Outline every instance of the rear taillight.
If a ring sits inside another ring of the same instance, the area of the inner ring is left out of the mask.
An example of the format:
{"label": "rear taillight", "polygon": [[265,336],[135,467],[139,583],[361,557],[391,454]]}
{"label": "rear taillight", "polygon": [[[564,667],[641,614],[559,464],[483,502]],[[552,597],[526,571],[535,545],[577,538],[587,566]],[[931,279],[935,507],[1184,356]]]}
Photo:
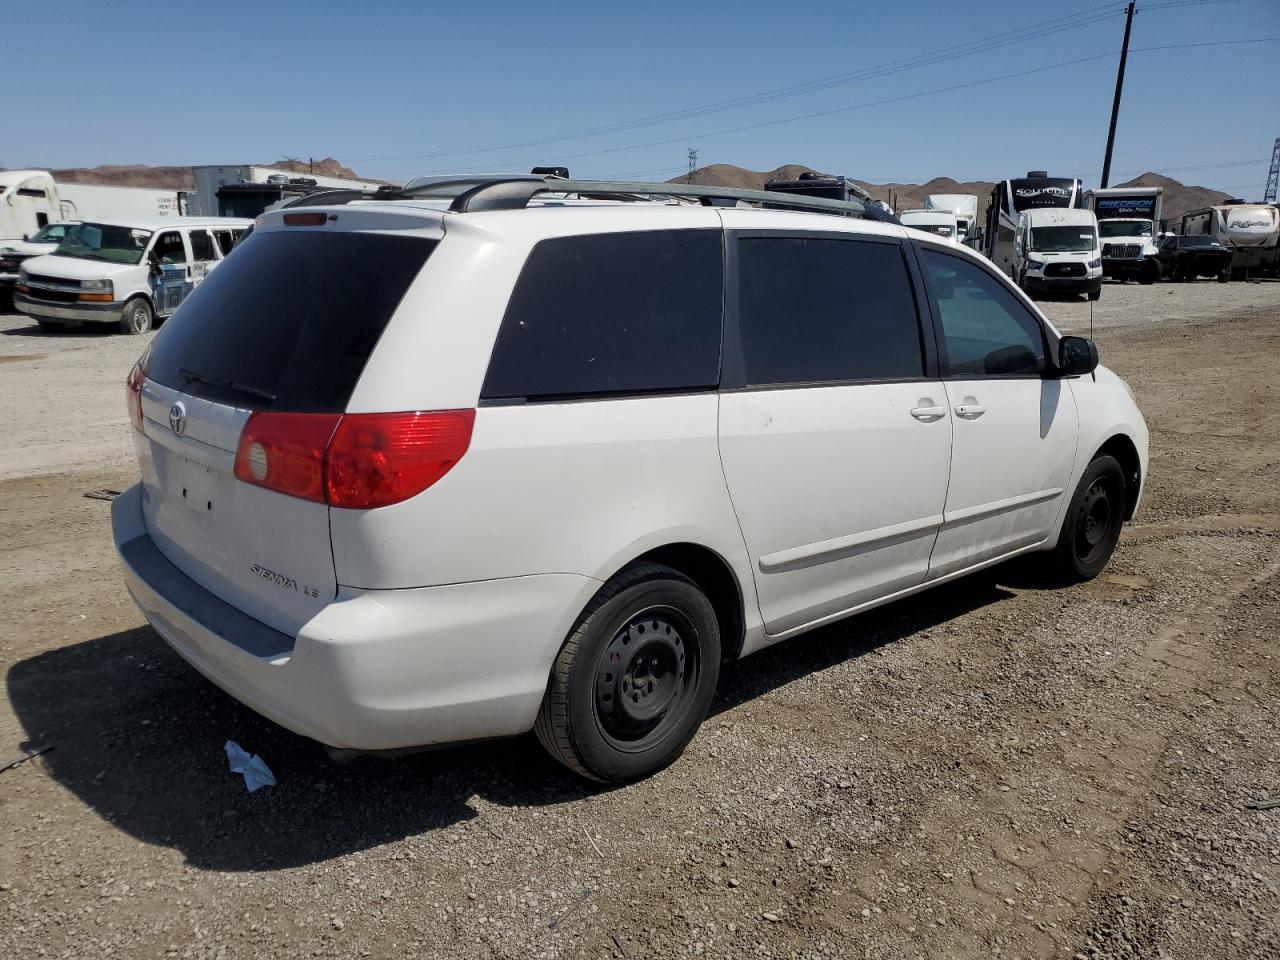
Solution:
{"label": "rear taillight", "polygon": [[471,437],[475,411],[467,409],[454,411],[348,415],[343,417],[329,447],[326,472],[329,503],[336,507],[367,509],[401,502],[425,490],[446,474],[467,451]]}
{"label": "rear taillight", "polygon": [[475,413],[472,409],[447,411],[336,415],[259,412],[251,416],[241,436],[234,473],[238,479],[286,494],[349,509],[371,509],[404,501],[422,492],[446,474],[468,450]]}
{"label": "rear taillight", "polygon": [[141,402],[141,390],[149,369],[151,351],[149,347],[135,363],[128,376],[126,382],[127,391],[126,400],[130,421],[134,429],[140,432],[144,430]]}
{"label": "rear taillight", "polygon": [[288,495],[319,502],[325,502],[324,461],[327,446],[342,415],[335,414],[316,414],[259,412],[251,415],[241,435],[233,473],[240,480],[265,487]]}

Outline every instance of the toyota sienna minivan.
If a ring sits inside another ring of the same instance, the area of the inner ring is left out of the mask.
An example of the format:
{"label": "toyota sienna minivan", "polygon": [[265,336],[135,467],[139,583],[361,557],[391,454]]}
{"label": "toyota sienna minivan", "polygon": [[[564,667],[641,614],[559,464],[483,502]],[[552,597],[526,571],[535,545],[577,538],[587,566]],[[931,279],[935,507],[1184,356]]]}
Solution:
{"label": "toyota sienna minivan", "polygon": [[552,756],[583,776],[609,782],[636,779],[675,761],[707,713],[722,662],[1025,553],[1067,583],[1098,575],[1140,503],[1149,436],[1132,394],[1085,339],[1061,335],[1002,273],[973,252],[831,201],[796,199],[797,209],[753,207],[736,191],[727,206],[651,194],[524,179],[473,186],[450,201],[406,195],[269,212],[158,334],[128,377],[127,398],[142,479],[113,503],[113,530],[128,589],[158,634],[207,679],[279,725],[341,751],[387,751],[535,732]]}

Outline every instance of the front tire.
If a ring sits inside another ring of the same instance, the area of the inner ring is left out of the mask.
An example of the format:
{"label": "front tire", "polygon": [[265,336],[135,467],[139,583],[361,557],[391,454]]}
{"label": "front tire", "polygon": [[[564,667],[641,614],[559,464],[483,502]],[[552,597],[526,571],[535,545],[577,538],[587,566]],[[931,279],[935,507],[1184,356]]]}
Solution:
{"label": "front tire", "polygon": [[1144,285],[1151,285],[1156,283],[1161,277],[1161,270],[1157,261],[1148,261],[1140,277],[1140,283]]}
{"label": "front tire", "polygon": [[648,776],[675,761],[690,741],[708,712],[718,678],[721,655],[719,625],[712,605],[695,583],[674,569],[652,562],[632,566],[604,585],[589,604],[558,654],[535,726],[537,738],[555,759],[585,778],[618,784]]}
{"label": "front tire", "polygon": [[1088,291],[1087,293],[1087,297],[1089,301],[1099,301],[1101,294],[1101,289],[1099,288],[1098,290]]}
{"label": "front tire", "polygon": [[1127,506],[1124,472],[1118,462],[1108,454],[1095,458],[1087,467],[1074,493],[1065,517],[1057,546],[1049,557],[1049,571],[1054,580],[1067,585],[1093,579],[1104,569],[1112,554],[1118,541]]}
{"label": "front tire", "polygon": [[122,333],[129,335],[138,335],[146,333],[152,328],[153,320],[153,313],[150,303],[142,297],[135,297],[127,302],[124,308],[120,322],[120,329]]}

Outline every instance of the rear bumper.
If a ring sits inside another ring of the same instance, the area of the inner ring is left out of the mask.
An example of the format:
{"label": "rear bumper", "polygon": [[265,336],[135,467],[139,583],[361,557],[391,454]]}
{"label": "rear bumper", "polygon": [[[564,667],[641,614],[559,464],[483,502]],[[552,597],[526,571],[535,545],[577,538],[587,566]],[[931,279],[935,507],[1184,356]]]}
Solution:
{"label": "rear bumper", "polygon": [[193,667],[236,699],[281,726],[332,747],[360,750],[387,750],[521,734],[533,726],[555,656],[574,619],[600,584],[589,578],[562,573],[404,590],[356,590],[340,587],[338,596],[291,637],[270,628],[211,594],[166,559],[147,535],[141,515],[142,486],[134,486],[117,498],[112,509],[113,534],[129,593],[160,636]]}
{"label": "rear bumper", "polygon": [[34,318],[66,321],[118,323],[121,319],[124,305],[120,303],[87,303],[72,305],[53,304],[33,299],[23,294],[14,294],[14,303],[18,310]]}

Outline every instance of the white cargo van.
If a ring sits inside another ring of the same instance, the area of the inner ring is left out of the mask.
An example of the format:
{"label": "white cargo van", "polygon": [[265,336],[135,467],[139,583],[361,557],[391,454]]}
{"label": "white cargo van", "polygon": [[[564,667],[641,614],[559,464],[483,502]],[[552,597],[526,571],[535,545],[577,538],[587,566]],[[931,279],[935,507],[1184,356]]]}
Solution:
{"label": "white cargo van", "polygon": [[168,217],[160,219],[107,222],[90,221],[72,225],[53,254],[31,258],[22,263],[14,294],[14,305],[49,330],[82,323],[116,323],[124,333],[137,334],[149,331],[155,319],[171,315],[194,288],[229,254],[237,239],[253,224],[249,219]]}
{"label": "white cargo van", "polygon": [[1035,208],[1021,212],[1018,218],[1014,241],[1013,267],[1015,280],[1028,295],[1040,292],[1085,293],[1091,301],[1100,298],[1102,269],[1097,220],[1091,210],[1070,208]]}

